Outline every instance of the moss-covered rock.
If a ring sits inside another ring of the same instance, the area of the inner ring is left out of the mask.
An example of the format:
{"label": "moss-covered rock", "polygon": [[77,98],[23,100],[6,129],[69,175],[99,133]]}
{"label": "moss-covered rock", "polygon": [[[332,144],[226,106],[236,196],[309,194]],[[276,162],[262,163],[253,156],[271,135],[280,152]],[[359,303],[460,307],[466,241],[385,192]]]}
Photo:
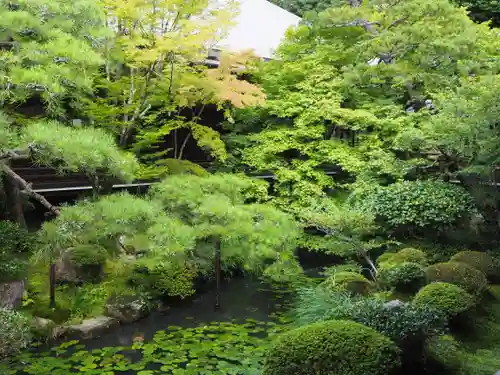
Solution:
{"label": "moss-covered rock", "polygon": [[99,281],[103,275],[103,267],[109,254],[104,248],[94,245],[79,245],[63,251],[56,263],[56,280],[61,283],[65,283],[80,284],[84,282],[92,282]]}
{"label": "moss-covered rock", "polygon": [[469,265],[464,263],[451,261],[449,262],[437,263],[426,268],[426,279],[428,283],[437,282],[436,281],[454,284],[460,286],[467,291],[471,293],[481,293],[487,286],[487,280],[484,273]]}
{"label": "moss-covered rock", "polygon": [[404,263],[414,263],[426,266],[428,262],[426,254],[421,250],[414,248],[406,248],[394,253],[385,253],[380,256],[377,260],[379,267],[383,268],[387,268]]}
{"label": "moss-covered rock", "polygon": [[461,251],[453,256],[449,261],[465,263],[484,273],[490,281],[496,281],[500,280],[500,262],[488,254],[483,252],[473,251]]}
{"label": "moss-covered rock", "polygon": [[475,298],[459,286],[453,284],[442,282],[435,282],[424,287],[418,292],[413,301],[413,305],[430,307],[440,311],[450,317],[456,316],[472,308],[475,303]]}
{"label": "moss-covered rock", "polygon": [[341,271],[334,274],[326,279],[320,286],[329,290],[337,292],[346,292],[359,295],[368,295],[373,288],[373,283],[360,274],[355,272]]}
{"label": "moss-covered rock", "polygon": [[423,266],[417,263],[409,262],[403,262],[405,263],[398,264],[391,267],[381,268],[378,277],[378,279],[381,285],[389,287],[393,287],[401,291],[415,291],[425,284],[425,270]]}
{"label": "moss-covered rock", "polygon": [[396,345],[388,338],[373,329],[351,321],[331,320],[301,327],[280,335],[268,352],[264,368],[263,375],[359,375],[363,374],[378,375],[391,375],[400,365],[400,352]]}

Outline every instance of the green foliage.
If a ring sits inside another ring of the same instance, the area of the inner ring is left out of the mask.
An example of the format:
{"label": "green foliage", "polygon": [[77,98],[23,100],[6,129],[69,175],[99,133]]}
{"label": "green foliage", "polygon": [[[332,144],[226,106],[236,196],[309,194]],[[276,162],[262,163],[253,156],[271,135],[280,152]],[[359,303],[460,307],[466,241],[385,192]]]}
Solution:
{"label": "green foliage", "polygon": [[0,77],[0,103],[21,103],[34,96],[40,96],[48,111],[58,115],[63,115],[62,106],[65,100],[71,103],[91,90],[92,76],[104,61],[98,51],[104,44],[105,38],[109,35],[103,10],[96,2],[87,0],[76,0],[70,4],[61,0],[54,0],[48,4],[39,0],[29,0],[14,3],[10,1],[2,0],[0,4],[0,12],[2,16],[0,23],[0,39],[5,43],[0,51]]}
{"label": "green foliage", "polygon": [[6,282],[18,280],[22,279],[26,275],[27,269],[27,265],[25,260],[11,256],[13,255],[2,250],[0,250],[0,282]]}
{"label": "green foliage", "polygon": [[476,22],[490,22],[491,27],[496,27],[500,26],[500,11],[499,13],[500,5],[497,0],[454,0],[454,4],[455,3],[460,6],[466,7],[469,12],[469,16]]}
{"label": "green foliage", "polygon": [[31,144],[37,151],[32,155],[37,163],[53,167],[61,173],[81,171],[92,177],[96,175],[98,171],[104,171],[110,175],[124,181],[132,182],[138,170],[138,163],[133,155],[119,150],[112,135],[104,130],[90,127],[72,128],[56,122],[49,122],[39,121],[31,124],[24,129],[23,138],[26,144]]}
{"label": "green foliage", "polygon": [[334,292],[346,292],[359,295],[367,295],[371,292],[373,288],[373,284],[362,275],[355,272],[342,271],[334,274],[326,279],[320,286]]}
{"label": "green foliage", "polygon": [[[153,187],[146,198],[135,197],[125,193],[106,196],[96,200],[81,201],[75,205],[61,208],[61,214],[53,221],[44,223],[40,234],[43,244],[40,256],[58,258],[64,249],[84,245],[84,249],[95,247],[107,247],[111,255],[118,256],[121,251],[116,243],[119,238],[126,237],[128,243],[140,244],[141,250],[136,252],[140,257],[133,261],[137,267],[146,268],[146,275],[134,275],[133,280],[152,295],[174,295],[184,297],[193,293],[193,279],[199,275],[209,276],[213,274],[216,245],[220,242],[222,269],[229,272],[236,269],[261,274],[270,266],[265,273],[266,277],[282,279],[290,269],[294,278],[303,272],[294,259],[295,242],[299,233],[297,224],[290,216],[268,205],[257,203],[244,203],[265,199],[267,188],[258,181],[233,175],[210,175],[203,177],[191,175],[173,175]],[[144,280],[137,282],[142,276]]]}
{"label": "green foliage", "polygon": [[370,327],[390,338],[402,346],[422,342],[429,336],[443,332],[447,324],[446,316],[432,306],[416,306],[406,303],[402,303],[396,307],[376,299],[367,299],[358,302],[354,307],[351,314],[351,319]]}
{"label": "green foliage", "polygon": [[159,373],[178,374],[189,372],[195,374],[205,372],[230,374],[228,373],[255,375],[259,374],[264,362],[264,358],[270,345],[270,338],[283,331],[285,327],[276,319],[265,322],[249,319],[239,324],[230,322],[213,322],[188,328],[182,328],[178,326],[169,326],[164,330],[156,332],[152,339],[146,341],[138,340],[129,346],[106,347],[99,349],[90,350],[76,340],[64,343],[48,351],[28,352],[12,357],[7,361],[0,363],[0,373],[9,375],[13,372],[22,371],[30,375],[63,374],[78,372],[83,373],[87,372],[103,375],[109,375],[114,372],[129,372],[139,375],[151,375]]}
{"label": "green foliage", "polygon": [[[346,203],[338,203],[330,198],[315,199],[310,197],[300,200],[292,205],[284,205],[279,201],[278,206],[289,212],[292,212],[305,229],[303,234],[299,239],[299,246],[314,251],[337,255],[348,259],[348,257],[370,259],[370,252],[393,241],[384,240],[376,237],[378,227],[375,223],[372,215],[354,209]],[[374,272],[373,267],[370,271]]]}
{"label": "green foliage", "polygon": [[103,265],[105,262],[108,255],[107,251],[103,248],[98,246],[92,245],[80,245],[69,249],[70,257],[73,263],[79,266],[96,265]]}
{"label": "green foliage", "polygon": [[[70,323],[78,323],[82,320],[104,314],[110,298],[118,296],[125,297],[138,295],[140,291],[129,286],[128,280],[133,270],[133,264],[123,259],[113,260],[108,259],[105,263],[100,283],[85,283],[81,285],[64,285],[56,287],[57,304],[56,308],[49,308],[49,280],[47,276],[48,264],[31,265],[27,288],[28,299],[32,302],[23,307],[28,312],[34,316],[50,319],[59,324]],[[87,278],[92,280],[92,269],[87,272]]]}
{"label": "green foliage", "polygon": [[489,280],[494,281],[500,279],[500,264],[499,260],[493,257],[486,253],[475,251],[462,251],[457,253],[450,258],[450,261],[455,262],[459,262],[467,264],[473,267],[482,272],[486,275]]}
{"label": "green foliage", "polygon": [[268,353],[263,371],[263,375],[277,375],[300,374],[306,375],[327,374],[351,375],[360,374],[392,374],[400,366],[399,350],[391,340],[370,328],[351,321],[331,320],[300,327],[280,335]]}
{"label": "green foliage", "polygon": [[306,12],[314,11],[319,12],[331,7],[338,6],[345,3],[341,0],[272,0],[271,2],[280,7],[290,12],[299,16],[303,16]]}
{"label": "green foliage", "polygon": [[425,269],[420,264],[411,262],[403,262],[405,263],[398,264],[391,267],[385,267],[381,269],[378,275],[378,281],[387,286],[395,288],[402,291],[408,290],[412,291],[417,290],[425,283]]}
{"label": "green foliage", "polygon": [[28,319],[23,315],[21,313],[0,308],[0,358],[9,355],[11,355],[27,346],[31,339]]}
{"label": "green foliage", "polygon": [[158,176],[163,177],[166,175],[187,174],[191,174],[199,176],[207,176],[208,172],[202,167],[194,163],[187,160],[174,159],[166,158],[168,159],[163,159],[152,165],[143,166],[143,168],[139,174],[143,178],[154,177]]}
{"label": "green foliage", "polygon": [[265,198],[265,191],[260,183],[249,178],[223,174],[204,177],[189,175],[171,176],[153,187],[150,192],[151,199],[164,207],[168,215],[181,221],[191,228],[197,241],[196,257],[205,263],[212,264],[214,259],[216,239],[220,240],[222,264],[229,268],[238,268],[248,271],[260,271],[265,260],[272,262],[277,261],[283,256],[288,258],[295,247],[295,243],[299,233],[297,224],[290,216],[268,205],[256,203],[246,204],[244,202]]}
{"label": "green foliage", "polygon": [[108,245],[111,240],[117,240],[122,234],[148,234],[155,247],[155,251],[159,252],[163,249],[173,253],[181,251],[194,245],[194,241],[190,229],[178,221],[167,216],[156,202],[123,193],[104,197],[96,201],[85,200],[79,202],[75,205],[61,208],[61,214],[53,221],[44,223],[40,235],[44,245],[43,250],[45,255],[52,256],[57,256],[61,250],[83,244],[92,244],[104,246]]}
{"label": "green foliage", "polygon": [[35,250],[36,245],[36,240],[35,236],[15,223],[7,220],[2,220],[0,223],[0,281],[8,281],[19,280],[25,276],[27,269],[25,257],[29,253]]}
{"label": "green foliage", "polygon": [[424,340],[429,336],[443,331],[447,323],[446,317],[439,311],[429,306],[416,306],[405,303],[394,306],[388,305],[385,301],[378,298],[353,298],[345,294],[332,293],[320,288],[310,288],[299,289],[296,303],[292,312],[293,321],[297,325],[301,326],[321,321],[336,319],[349,319],[368,326],[389,337],[399,343],[404,343]]}
{"label": "green foliage", "polygon": [[472,308],[476,302],[473,296],[460,287],[456,285],[444,282],[434,282],[422,288],[417,294],[413,302],[417,306],[428,306],[439,310],[451,317],[458,315]]}
{"label": "green foliage", "polygon": [[430,228],[443,229],[456,223],[461,219],[468,216],[473,209],[472,198],[463,188],[447,183],[436,181],[405,181],[380,188],[363,195],[359,204],[362,209],[372,213],[390,230],[395,231],[416,228]]}
{"label": "green foliage", "polygon": [[412,248],[405,248],[395,253],[387,252],[378,257],[377,262],[380,267],[384,268],[388,268],[392,266],[398,265],[406,262],[419,264],[422,266],[426,266],[428,262],[426,253],[420,249]]}
{"label": "green foliage", "polygon": [[164,262],[144,267],[138,264],[132,275],[130,275],[130,280],[143,294],[153,298],[160,298],[168,296],[175,296],[183,298],[193,295],[195,293],[194,286],[194,280],[198,275],[198,271],[191,265],[175,259],[169,263]]}
{"label": "green foliage", "polygon": [[360,264],[352,263],[347,263],[343,264],[339,264],[334,266],[329,267],[325,267],[322,273],[324,275],[328,277],[333,275],[338,272],[351,272],[360,273],[362,272],[362,268]]}
{"label": "green foliage", "polygon": [[34,250],[34,248],[36,245],[36,239],[34,235],[26,230],[20,227],[19,224],[6,220],[0,220],[0,248],[5,249],[12,254],[19,253],[29,253]]}
{"label": "green foliage", "polygon": [[450,335],[433,336],[426,342],[425,353],[430,360],[442,366],[445,370],[458,371],[462,369],[464,360],[464,357],[460,350],[458,342]]}
{"label": "green foliage", "polygon": [[[276,60],[262,66],[258,75],[268,98],[259,129],[238,122],[232,127],[234,137],[247,136],[248,143],[240,142],[233,154],[241,156],[242,163],[257,171],[274,171],[276,194],[288,201],[321,196],[352,183],[361,188],[379,183],[384,185],[403,179],[408,175],[433,173],[430,167],[441,166],[435,155],[442,155],[437,147],[421,149],[427,136],[420,128],[425,127],[435,112],[426,102],[439,94],[467,84],[467,76],[494,74],[498,71],[497,51],[499,38],[487,26],[474,24],[463,9],[458,9],[445,0],[414,0],[390,3],[366,2],[357,7],[343,6],[330,9],[308,19],[287,33],[287,37],[278,50]],[[430,216],[421,218],[418,223],[425,224],[431,221],[446,224],[457,216],[446,217],[451,212],[455,214],[462,209],[463,200],[453,202],[447,198],[451,211],[444,214],[430,212]],[[341,170],[332,177],[323,173],[334,166]],[[404,220],[415,220],[411,215]],[[398,210],[395,204],[390,210]],[[458,122],[455,114],[452,121]]]}
{"label": "green foliage", "polygon": [[480,271],[467,264],[458,262],[453,262],[438,263],[427,267],[426,272],[426,278],[428,283],[439,282],[449,283],[457,285],[469,292],[475,294],[481,293],[487,286],[487,280],[483,272]]}

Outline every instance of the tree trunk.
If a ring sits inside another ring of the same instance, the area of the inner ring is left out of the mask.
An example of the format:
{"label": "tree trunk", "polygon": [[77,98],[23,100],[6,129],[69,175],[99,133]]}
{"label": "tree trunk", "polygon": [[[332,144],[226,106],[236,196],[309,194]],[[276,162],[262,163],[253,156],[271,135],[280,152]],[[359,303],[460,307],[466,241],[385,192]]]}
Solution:
{"label": "tree trunk", "polygon": [[[39,194],[34,191],[31,187],[31,185],[11,169],[9,165],[4,162],[0,162],[0,171],[4,172],[4,177],[8,179],[12,184],[19,192],[19,188],[22,188],[24,193],[28,196],[38,201],[39,202],[50,211],[57,216],[59,216],[60,212],[58,208],[50,203],[46,198]],[[55,307],[55,266],[53,262],[50,265],[49,281],[50,279],[50,307]]]}
{"label": "tree trunk", "polygon": [[19,188],[15,181],[7,174],[2,175],[2,183],[4,190],[6,201],[6,209],[9,218],[19,224],[23,228],[27,228],[24,213],[23,202],[21,193]]}
{"label": "tree trunk", "polygon": [[46,200],[43,196],[35,192],[31,187],[31,185],[11,169],[8,165],[4,163],[0,163],[0,168],[13,183],[24,190],[21,191],[28,196],[38,201],[39,202],[50,211],[57,216],[60,214],[59,209]]}

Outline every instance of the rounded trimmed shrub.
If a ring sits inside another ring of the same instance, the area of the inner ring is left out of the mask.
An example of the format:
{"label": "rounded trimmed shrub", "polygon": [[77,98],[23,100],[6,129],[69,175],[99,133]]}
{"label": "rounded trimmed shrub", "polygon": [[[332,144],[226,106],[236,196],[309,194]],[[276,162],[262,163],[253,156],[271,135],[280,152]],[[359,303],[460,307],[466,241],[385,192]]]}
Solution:
{"label": "rounded trimmed shrub", "polygon": [[432,336],[425,344],[425,353],[429,362],[440,367],[445,370],[458,371],[463,365],[463,356],[461,352],[457,341],[451,335]]}
{"label": "rounded trimmed shrub", "polygon": [[386,268],[381,268],[379,273],[378,278],[382,285],[393,287],[399,290],[410,290],[415,291],[425,284],[426,275],[425,270],[420,264],[411,262],[406,262]]}
{"label": "rounded trimmed shrub", "polygon": [[467,264],[484,273],[490,281],[495,281],[500,279],[500,262],[488,254],[483,252],[473,251],[461,251],[453,256],[450,260],[454,262],[459,262]]}
{"label": "rounded trimmed shrub", "polygon": [[488,282],[484,273],[465,263],[448,261],[450,262],[437,263],[426,268],[426,279],[428,283],[437,282],[442,282],[454,284],[459,286],[471,293],[481,293],[487,286]]}
{"label": "rounded trimmed shrub", "polygon": [[371,328],[355,322],[342,320],[330,320],[304,326],[287,332],[279,336],[268,352],[262,375],[359,375],[363,374],[378,375],[391,375],[400,367],[400,351],[393,341]]}
{"label": "rounded trimmed shrub", "polygon": [[27,318],[22,314],[18,312],[0,308],[0,358],[14,353],[26,347],[31,339],[29,322]]}
{"label": "rounded trimmed shrub", "polygon": [[475,303],[475,298],[459,286],[453,284],[442,282],[435,282],[424,287],[418,292],[413,301],[414,306],[425,306],[437,309],[450,317],[456,316],[472,308]]}
{"label": "rounded trimmed shrub", "polygon": [[398,344],[400,348],[409,344],[417,342],[422,342],[430,335],[437,334],[443,332],[448,322],[448,317],[440,311],[430,306],[423,306],[406,303],[396,300],[385,302],[376,299],[368,298],[363,298],[353,304],[349,312],[349,319],[372,328],[391,339]]}
{"label": "rounded trimmed shrub", "polygon": [[384,253],[376,260],[380,267],[384,268],[409,262],[419,264],[423,266],[427,266],[428,262],[426,254],[421,250],[414,248],[406,248],[394,253]]}
{"label": "rounded trimmed shrub", "polygon": [[322,283],[320,285],[325,288],[332,291],[337,292],[347,292],[353,294],[363,295],[366,296],[371,292],[373,285],[370,281],[360,274],[355,272],[342,271],[336,273],[329,277]]}

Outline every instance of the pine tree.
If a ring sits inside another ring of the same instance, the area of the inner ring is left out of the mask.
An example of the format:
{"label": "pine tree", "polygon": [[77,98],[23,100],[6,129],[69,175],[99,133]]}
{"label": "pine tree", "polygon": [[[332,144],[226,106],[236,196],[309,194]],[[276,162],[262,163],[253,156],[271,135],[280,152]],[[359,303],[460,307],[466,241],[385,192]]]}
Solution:
{"label": "pine tree", "polygon": [[[20,159],[29,160],[34,164],[52,167],[63,173],[79,171],[87,174],[92,182],[96,182],[98,172],[103,171],[123,180],[132,180],[139,165],[134,157],[116,149],[113,137],[104,131],[90,127],[77,128],[68,126],[69,112],[87,95],[91,93],[94,76],[104,61],[101,54],[109,33],[105,23],[105,13],[94,1],[78,0],[70,3],[56,0],[49,3],[37,0],[20,1],[0,1],[0,8],[2,16],[0,22],[0,62],[1,89],[0,94],[0,166],[4,176],[4,181],[40,202],[55,215],[59,214],[58,208],[53,206],[42,196],[32,190],[31,186],[10,168],[10,161]],[[46,112],[42,119],[23,118],[16,109],[28,100],[39,101]]]}

